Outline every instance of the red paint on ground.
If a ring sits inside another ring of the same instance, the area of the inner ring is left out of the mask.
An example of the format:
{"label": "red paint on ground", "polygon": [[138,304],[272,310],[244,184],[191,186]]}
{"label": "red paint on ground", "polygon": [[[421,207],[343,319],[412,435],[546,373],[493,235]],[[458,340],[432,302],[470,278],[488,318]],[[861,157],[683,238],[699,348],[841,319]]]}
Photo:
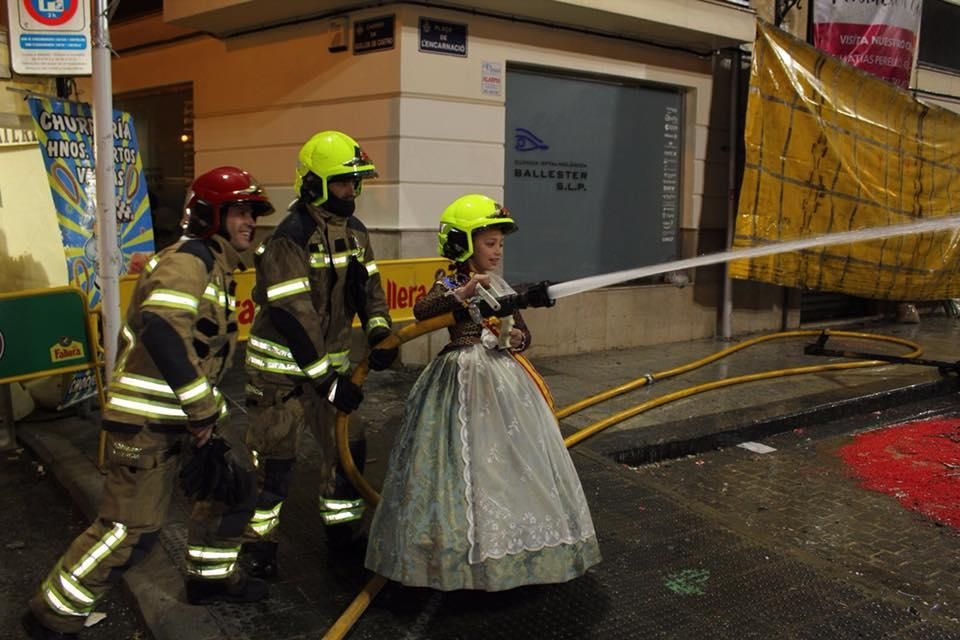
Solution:
{"label": "red paint on ground", "polygon": [[861,486],[896,497],[906,508],[917,511],[941,523],[960,529],[960,417],[915,422],[856,435],[852,443],[840,449],[839,454],[861,480]]}

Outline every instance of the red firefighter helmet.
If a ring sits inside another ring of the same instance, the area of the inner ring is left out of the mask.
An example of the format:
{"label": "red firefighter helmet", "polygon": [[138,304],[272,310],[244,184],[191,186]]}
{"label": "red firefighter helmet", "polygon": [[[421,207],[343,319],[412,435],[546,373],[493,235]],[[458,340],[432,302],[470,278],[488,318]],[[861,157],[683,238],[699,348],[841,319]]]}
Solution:
{"label": "red firefighter helmet", "polygon": [[228,206],[236,204],[247,204],[252,206],[254,217],[271,213],[274,209],[265,191],[249,173],[236,167],[224,166],[210,170],[195,179],[187,195],[185,207],[184,227],[186,235],[193,237],[208,238],[218,233],[224,236],[225,229],[222,224],[225,219]]}

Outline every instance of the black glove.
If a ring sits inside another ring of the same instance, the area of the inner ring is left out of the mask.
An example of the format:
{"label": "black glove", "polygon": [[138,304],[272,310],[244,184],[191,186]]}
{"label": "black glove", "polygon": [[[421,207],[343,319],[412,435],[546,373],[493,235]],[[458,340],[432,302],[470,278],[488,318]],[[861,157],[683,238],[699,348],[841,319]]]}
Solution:
{"label": "black glove", "polygon": [[[373,348],[369,355],[368,360],[370,369],[377,371],[381,371],[390,367],[396,359],[399,353],[399,348],[394,347],[392,348]],[[368,339],[369,344],[372,348],[392,334],[391,331],[384,327],[378,327],[371,332]]]}
{"label": "black glove", "polygon": [[209,452],[208,446],[198,447],[190,447],[189,458],[182,468],[179,475],[181,486],[186,496],[190,497],[196,495],[200,499],[205,498],[208,492],[205,486],[206,478],[206,462]]}
{"label": "black glove", "polygon": [[357,409],[363,398],[363,393],[360,387],[355,384],[346,375],[333,374],[319,383],[316,390],[340,411],[348,414]]}
{"label": "black glove", "polygon": [[513,287],[517,292],[517,308],[538,307],[549,307],[554,306],[556,301],[548,297],[547,289],[551,286],[549,281],[542,281],[537,283],[520,284]]}
{"label": "black glove", "polygon": [[366,286],[369,279],[369,275],[366,267],[359,261],[355,255],[351,255],[348,261],[346,272],[346,282],[344,290],[344,297],[346,309],[350,313],[359,313],[365,310],[366,302]]}
{"label": "black glove", "polygon": [[255,489],[255,476],[252,471],[240,468],[229,454],[230,448],[226,441],[218,437],[213,437],[202,447],[192,449],[192,455],[180,472],[180,482],[185,494],[189,497],[195,495],[200,500],[212,499],[231,506],[248,500]]}

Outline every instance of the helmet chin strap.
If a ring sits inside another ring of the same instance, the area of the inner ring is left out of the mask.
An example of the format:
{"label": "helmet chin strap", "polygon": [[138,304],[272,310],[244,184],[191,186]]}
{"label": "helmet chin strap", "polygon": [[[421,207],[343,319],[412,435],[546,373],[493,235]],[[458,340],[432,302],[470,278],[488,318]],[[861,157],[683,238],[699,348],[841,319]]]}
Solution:
{"label": "helmet chin strap", "polygon": [[342,199],[336,196],[332,193],[328,193],[328,198],[321,206],[329,212],[341,217],[348,217],[353,215],[356,204],[354,199]]}

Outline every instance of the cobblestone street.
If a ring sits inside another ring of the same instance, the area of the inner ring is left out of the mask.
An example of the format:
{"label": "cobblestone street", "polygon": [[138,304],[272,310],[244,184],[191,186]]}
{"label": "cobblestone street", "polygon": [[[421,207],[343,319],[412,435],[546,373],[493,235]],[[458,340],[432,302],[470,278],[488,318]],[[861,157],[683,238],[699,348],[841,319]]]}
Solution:
{"label": "cobblestone street", "polygon": [[[783,551],[819,572],[841,576],[883,597],[892,597],[903,604],[899,612],[957,623],[960,638],[960,532],[902,507],[894,498],[863,489],[845,468],[836,451],[851,439],[841,431],[867,428],[872,423],[885,422],[886,415],[876,414],[807,429],[801,429],[765,439],[763,443],[777,450],[762,455],[739,447],[636,468],[636,475],[699,514],[720,523],[747,538]],[[952,401],[942,401],[941,410],[956,409]],[[838,629],[821,637],[840,637]],[[926,406],[927,414],[938,408]]]}

